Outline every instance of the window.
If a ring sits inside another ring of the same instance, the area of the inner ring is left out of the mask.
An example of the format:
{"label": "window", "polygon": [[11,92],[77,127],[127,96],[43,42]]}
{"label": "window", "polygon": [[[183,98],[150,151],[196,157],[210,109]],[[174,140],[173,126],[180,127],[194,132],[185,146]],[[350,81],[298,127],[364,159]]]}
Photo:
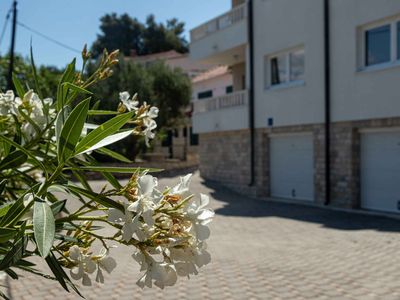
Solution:
{"label": "window", "polygon": [[304,80],[305,58],[304,52],[304,48],[296,48],[298,49],[283,52],[277,55],[271,56],[268,60],[269,64],[268,68],[269,68],[270,79],[266,86],[273,86],[293,82],[299,82]]}
{"label": "window", "polygon": [[198,134],[194,134],[193,131],[192,127],[190,127],[190,144],[191,146],[195,146],[199,144],[199,138]]}
{"label": "window", "polygon": [[391,49],[391,28],[390,24],[371,29],[365,31],[365,65],[368,66],[374,65],[387,62],[390,62],[391,58],[390,47]]}
{"label": "window", "polygon": [[214,95],[213,94],[212,90],[207,90],[209,91],[199,92],[198,95],[198,99],[210,98]]}
{"label": "window", "polygon": [[228,94],[233,92],[233,86],[231,85],[227,86],[226,87],[226,92],[225,90],[226,94]]}
{"label": "window", "polygon": [[373,67],[377,66],[379,70],[382,64],[383,67],[400,63],[400,17],[390,19],[363,26],[359,31],[358,64],[360,70],[367,67]]}

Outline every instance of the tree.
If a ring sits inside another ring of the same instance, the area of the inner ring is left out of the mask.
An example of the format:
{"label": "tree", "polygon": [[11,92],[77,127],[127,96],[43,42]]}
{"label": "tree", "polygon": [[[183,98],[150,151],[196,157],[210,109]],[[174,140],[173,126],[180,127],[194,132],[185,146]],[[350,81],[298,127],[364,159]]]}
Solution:
{"label": "tree", "polygon": [[188,76],[179,68],[172,69],[163,62],[157,62],[149,67],[148,71],[152,80],[152,101],[151,103],[159,108],[161,112],[157,121],[161,129],[175,126],[179,120],[183,117],[183,109],[190,103],[191,93],[191,82]]}
{"label": "tree", "polygon": [[[43,94],[50,95],[55,98],[54,92],[56,91],[58,83],[63,72],[63,71],[55,67],[49,66],[40,66],[37,70],[37,79],[40,86]],[[15,56],[14,68],[14,72],[20,79],[22,81],[31,88],[35,88],[34,79],[31,70],[32,68],[28,59],[26,59],[19,55]],[[8,71],[9,59],[6,55],[5,57],[0,57],[0,90],[5,91],[7,84],[7,79]]]}
{"label": "tree", "polygon": [[156,22],[154,15],[149,15],[144,24],[126,14],[118,15],[114,13],[107,14],[100,19],[101,24],[100,29],[102,33],[98,35],[96,40],[92,46],[92,50],[94,57],[98,57],[104,49],[111,51],[119,49],[123,55],[128,56],[130,55],[131,50],[135,50],[138,55],[150,54],[164,51],[173,50],[183,53],[188,52],[188,44],[183,36],[184,30],[184,23],[179,21],[175,18],[166,21],[166,24]]}

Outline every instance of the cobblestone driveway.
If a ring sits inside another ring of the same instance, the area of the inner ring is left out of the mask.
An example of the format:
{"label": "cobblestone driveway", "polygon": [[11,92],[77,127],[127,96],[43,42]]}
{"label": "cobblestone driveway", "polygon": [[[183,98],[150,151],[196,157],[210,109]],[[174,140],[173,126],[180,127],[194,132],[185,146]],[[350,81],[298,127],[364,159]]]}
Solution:
{"label": "cobblestone driveway", "polygon": [[[235,299],[400,299],[400,221],[376,217],[345,213],[302,206],[261,201],[243,197],[215,185],[203,182],[196,173],[193,180],[192,188],[196,193],[201,192],[209,194],[213,199],[212,205],[216,212],[216,218],[212,225],[212,236],[209,243],[209,249],[213,256],[213,262],[204,268],[198,276],[190,280],[181,280],[174,288],[142,290],[135,285],[138,273],[128,250],[122,247],[115,251],[119,264],[112,277],[107,277],[105,285],[95,285],[90,289],[81,289],[88,299]],[[28,277],[18,281],[9,281],[12,299],[78,299],[77,295],[64,293],[56,284],[44,284]],[[166,178],[161,180],[162,185],[171,185],[177,178]]]}

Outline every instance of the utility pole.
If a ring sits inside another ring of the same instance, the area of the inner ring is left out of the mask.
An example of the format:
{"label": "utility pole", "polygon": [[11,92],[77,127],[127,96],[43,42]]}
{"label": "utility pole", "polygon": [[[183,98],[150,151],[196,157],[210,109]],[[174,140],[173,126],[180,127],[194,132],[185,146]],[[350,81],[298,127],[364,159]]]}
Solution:
{"label": "utility pole", "polygon": [[17,0],[13,0],[13,18],[12,23],[13,21],[12,28],[11,41],[10,54],[10,58],[8,74],[7,81],[7,89],[10,90],[13,88],[12,79],[13,70],[14,66],[14,61],[15,41],[16,32],[17,12]]}

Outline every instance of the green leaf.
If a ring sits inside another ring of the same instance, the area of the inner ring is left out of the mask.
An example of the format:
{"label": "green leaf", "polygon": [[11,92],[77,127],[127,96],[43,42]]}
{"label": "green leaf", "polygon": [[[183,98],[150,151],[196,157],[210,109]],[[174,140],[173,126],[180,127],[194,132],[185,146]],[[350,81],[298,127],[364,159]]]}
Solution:
{"label": "green leaf", "polygon": [[119,182],[111,173],[105,172],[101,172],[102,176],[115,188],[118,190],[120,190],[122,189],[122,185]]}
{"label": "green leaf", "polygon": [[18,96],[22,99],[24,96],[26,92],[17,76],[13,73],[12,76],[12,80]]}
{"label": "green leaf", "polygon": [[65,200],[58,201],[54,203],[51,204],[50,207],[54,216],[55,216],[61,212],[64,208],[66,204],[67,199],[63,199]]}
{"label": "green leaf", "polygon": [[81,153],[85,151],[93,146],[116,132],[130,120],[135,112],[130,112],[123,114],[119,115],[107,121],[92,131],[80,141],[76,148],[76,153]]}
{"label": "green leaf", "polygon": [[19,150],[18,150],[11,153],[3,159],[0,163],[0,170],[4,170],[13,168],[17,167],[26,162],[28,157],[27,156],[25,153]]}
{"label": "green leaf", "polygon": [[68,185],[67,187],[71,192],[72,193],[76,195],[80,195],[95,201],[96,202],[106,207],[111,208],[115,208],[124,211],[124,206],[120,203],[109,198],[103,195],[72,185]]}
{"label": "green leaf", "polygon": [[57,89],[57,111],[61,111],[62,108],[64,108],[65,104],[64,102],[65,100],[63,92],[63,88],[62,84],[65,82],[71,82],[74,80],[76,59],[72,59],[74,60],[68,65],[61,78]]}
{"label": "green leaf", "polygon": [[4,191],[6,186],[7,180],[8,179],[4,179],[0,181],[0,196]]}
{"label": "green leaf", "polygon": [[125,131],[115,134],[111,135],[106,137],[96,144],[82,152],[80,153],[84,153],[98,149],[114,143],[127,137],[132,134],[132,130],[127,130],[129,131]]}
{"label": "green leaf", "polygon": [[39,126],[29,117],[30,116],[26,114],[21,107],[22,106],[18,107],[18,110],[20,114],[21,114],[23,118],[31,124],[38,135],[40,134],[41,130]]}
{"label": "green leaf", "polygon": [[34,234],[37,246],[40,253],[42,257],[47,257],[50,251],[53,244],[55,232],[55,222],[52,209],[46,202],[38,198],[35,198],[33,220],[33,224]]}
{"label": "green leaf", "polygon": [[[69,89],[78,93],[87,94],[92,95],[93,93],[85,89],[74,84],[70,82],[66,82],[62,84],[64,91],[67,89]],[[67,102],[66,104],[68,104]]]}
{"label": "green leaf", "polygon": [[5,136],[0,134],[0,140],[1,140],[13,146],[24,153],[29,157],[46,173],[46,178],[47,176],[47,170],[41,162],[32,154],[23,147]]}
{"label": "green leaf", "polygon": [[12,202],[8,202],[7,204],[7,202],[3,204],[0,207],[0,217],[2,217],[8,212],[10,208],[13,204]]}
{"label": "green leaf", "polygon": [[22,236],[15,241],[12,247],[9,252],[8,252],[0,263],[0,270],[4,270],[14,265],[22,258],[24,253],[27,246],[28,240],[27,236]]}
{"label": "green leaf", "polygon": [[33,50],[32,45],[31,43],[30,50],[30,57],[32,72],[34,80],[35,85],[35,89],[38,94],[39,98],[42,99],[43,99],[43,94],[40,87],[38,78],[37,71],[35,64],[33,54]]}
{"label": "green leaf", "polygon": [[99,110],[93,110],[93,109],[88,111],[88,115],[115,115],[119,114],[119,113],[115,111]]}
{"label": "green leaf", "polygon": [[113,158],[118,160],[122,162],[128,163],[132,163],[133,161],[130,160],[121,154],[118,153],[110,149],[106,148],[98,148],[100,149],[96,149],[95,151],[101,154],[106,155]]}
{"label": "green leaf", "polygon": [[164,170],[162,169],[151,168],[133,167],[117,167],[109,166],[111,167],[103,166],[82,166],[78,168],[68,168],[71,169],[77,169],[85,171],[103,172],[118,173],[136,173],[136,172],[140,173],[145,171],[150,172],[160,172]]}
{"label": "green leaf", "polygon": [[69,106],[65,106],[58,114],[55,123],[55,131],[56,139],[57,143],[58,143],[61,133],[61,131],[66,119],[67,119],[70,113],[70,108]]}
{"label": "green leaf", "polygon": [[8,241],[14,237],[17,233],[17,230],[12,228],[8,228],[0,227],[0,243],[3,243]]}
{"label": "green leaf", "polygon": [[60,284],[65,290],[69,292],[69,290],[65,281],[65,279],[69,279],[62,268],[58,262],[56,258],[52,252],[50,252],[50,253],[45,259],[52,272]]}
{"label": "green leaf", "polygon": [[4,216],[0,221],[0,227],[9,227],[13,225],[19,221],[31,207],[33,205],[33,201],[28,202],[25,206],[24,202],[24,198],[27,193],[32,191],[36,189],[40,185],[38,184],[34,186],[24,194],[16,201],[9,208]]}
{"label": "green leaf", "polygon": [[73,154],[77,143],[80,137],[87,116],[87,112],[89,107],[90,99],[86,99],[77,105],[72,111],[65,122],[62,128],[59,139],[58,144],[58,157],[59,161],[64,162],[68,160]]}

